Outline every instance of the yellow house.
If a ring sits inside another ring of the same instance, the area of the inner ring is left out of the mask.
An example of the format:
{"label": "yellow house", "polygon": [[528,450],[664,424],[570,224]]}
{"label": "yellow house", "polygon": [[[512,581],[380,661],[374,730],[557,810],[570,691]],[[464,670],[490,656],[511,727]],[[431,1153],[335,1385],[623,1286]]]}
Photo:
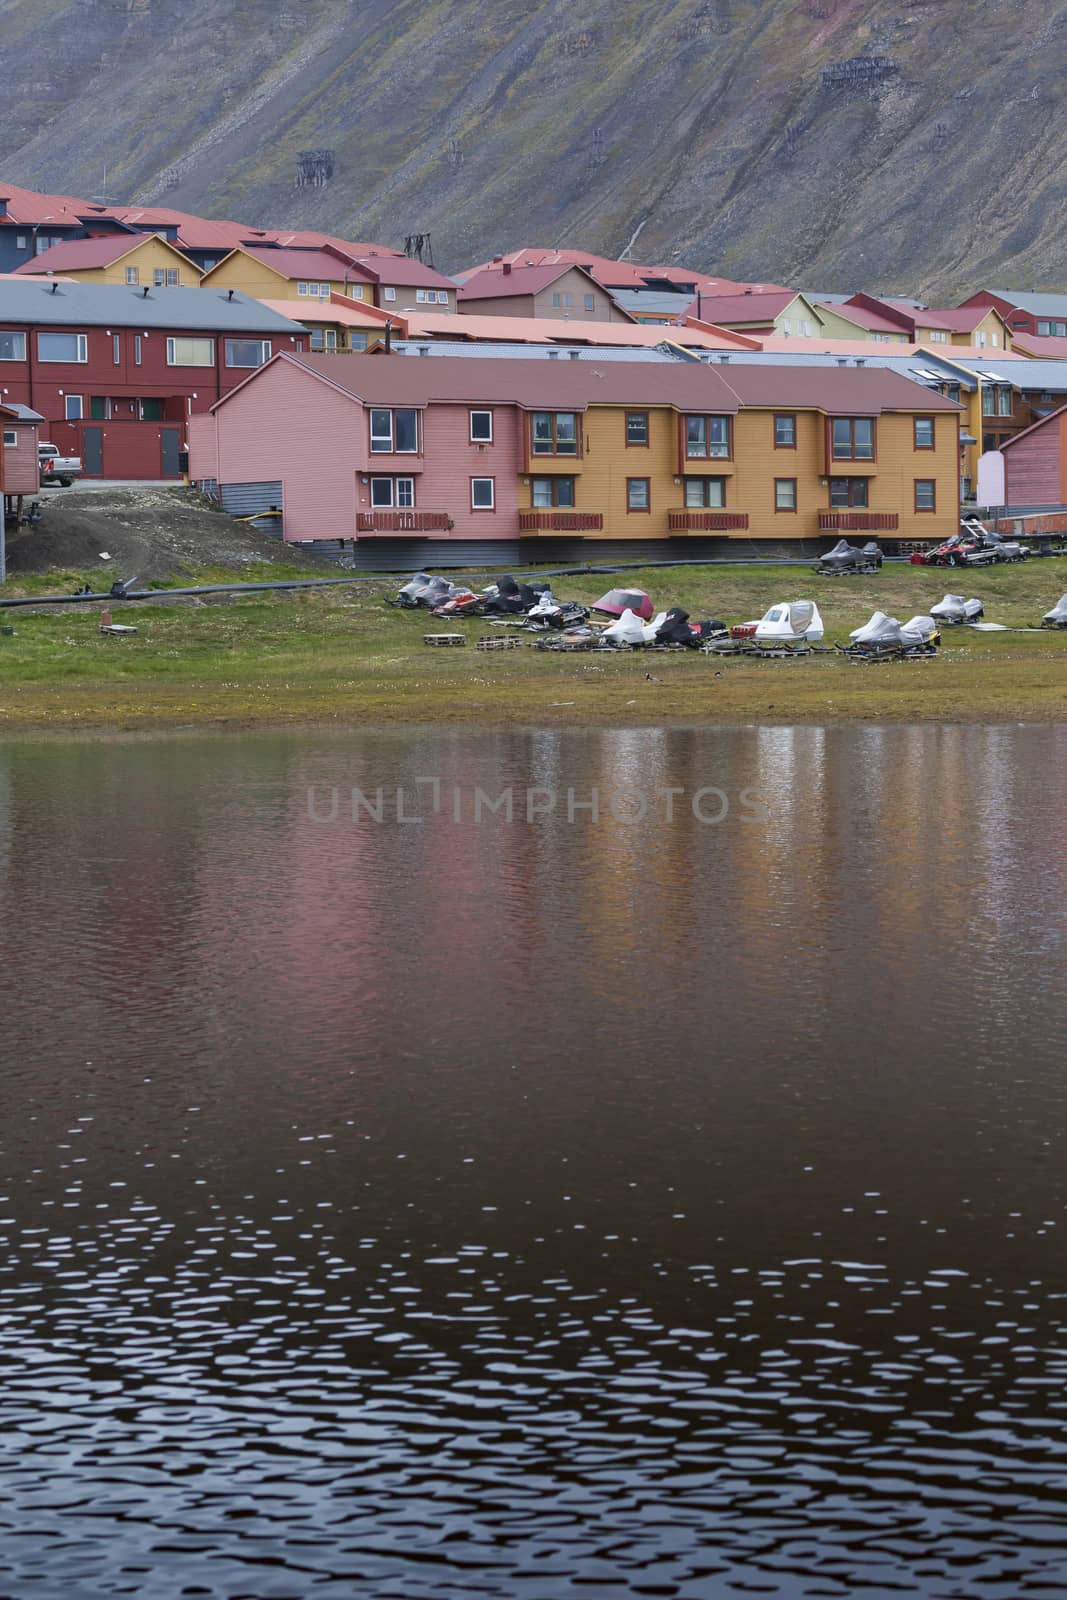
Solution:
{"label": "yellow house", "polygon": [[80,281],[144,287],[197,287],[202,275],[196,264],[160,235],[122,233],[61,242],[21,265],[16,271],[19,276],[62,276]]}
{"label": "yellow house", "polygon": [[[527,410],[519,504],[521,534],[580,534],[639,539],[716,534],[747,540],[816,540],[843,534],[939,542],[958,529],[960,509],[959,446],[961,407],[886,369],[732,366],[724,377],[715,369],[649,369],[641,374],[646,397],[604,404],[590,392],[596,387],[569,363],[559,372],[559,398],[553,410]],[[670,384],[670,397],[656,393]]]}
{"label": "yellow house", "polygon": [[385,344],[387,326],[391,326],[393,339],[405,337],[407,332],[407,320],[367,304],[354,303],[339,295],[330,299],[298,305],[287,299],[261,301],[268,308],[301,324],[308,330],[307,350],[312,353],[347,354],[371,351]]}
{"label": "yellow house", "polygon": [[235,289],[261,300],[274,301],[328,302],[331,294],[341,294],[350,299],[374,305],[374,280],[358,267],[323,249],[252,247],[241,246],[232,250],[204,275],[201,285],[206,288]]}

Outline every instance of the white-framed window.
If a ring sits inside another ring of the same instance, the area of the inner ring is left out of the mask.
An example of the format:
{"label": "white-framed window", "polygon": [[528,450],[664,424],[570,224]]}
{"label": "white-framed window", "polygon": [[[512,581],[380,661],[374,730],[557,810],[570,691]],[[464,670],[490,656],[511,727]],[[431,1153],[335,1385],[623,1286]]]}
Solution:
{"label": "white-framed window", "polygon": [[303,280],[298,280],[296,288],[298,297],[307,297],[309,290],[308,282]]}
{"label": "white-framed window", "polygon": [[385,287],[383,290],[383,298],[388,301],[396,301],[396,291],[395,287]]}
{"label": "white-framed window", "polygon": [[10,330],[0,330],[0,361],[22,361],[26,359],[26,336],[24,332]]}
{"label": "white-framed window", "polygon": [[[135,365],[142,365],[142,335],[135,335],[134,344],[134,353]],[[176,362],[171,362],[168,348],[168,364],[183,364]],[[209,364],[213,364],[213,356],[212,360]],[[168,341],[169,348],[171,341]]]}
{"label": "white-framed window", "polygon": [[125,269],[125,281],[127,285],[134,286],[139,285],[139,267],[128,265]]}
{"label": "white-framed window", "polygon": [[364,286],[360,284],[358,285],[349,285],[347,293],[350,297],[357,300],[363,300],[364,296]]}
{"label": "white-framed window", "polygon": [[372,408],[370,414],[370,445],[372,453],[418,453],[418,413],[416,409],[402,408],[392,410],[381,408]]}
{"label": "white-framed window", "polygon": [[116,334],[112,336],[113,338],[113,364],[119,365],[121,361],[121,350],[120,335]]}
{"label": "white-framed window", "polygon": [[229,368],[258,368],[271,358],[271,341],[227,338],[225,342],[225,365]]}
{"label": "white-framed window", "polygon": [[64,397],[65,413],[65,420],[70,421],[82,420],[83,415],[83,397],[79,395],[68,394]]}
{"label": "white-framed window", "polygon": [[87,345],[87,335],[79,333],[43,333],[38,333],[38,360],[43,363],[85,364],[88,360]]}
{"label": "white-framed window", "polygon": [[5,447],[18,446],[18,437],[17,430],[12,429],[10,430],[4,430],[3,439],[3,443]]}
{"label": "white-framed window", "polygon": [[999,347],[999,333],[995,330],[990,333],[991,346],[995,347]]}
{"label": "white-framed window", "polygon": [[328,353],[335,353],[337,348],[337,334],[335,329],[314,328],[310,332],[310,348],[311,352]]}
{"label": "white-framed window", "polygon": [[[428,292],[424,289],[416,289],[416,303],[426,303],[428,298]],[[433,299],[436,303],[436,291],[432,291]]]}
{"label": "white-framed window", "polygon": [[[215,341],[211,338],[206,338],[173,336],[166,339],[167,366],[198,367],[210,367],[214,365],[215,357]],[[135,360],[140,364],[140,335],[135,342]]]}
{"label": "white-framed window", "polygon": [[349,337],[349,346],[352,351],[357,352],[366,351],[368,346],[368,336],[365,332],[351,331]]}
{"label": "white-framed window", "polygon": [[491,510],[495,508],[495,480],[491,477],[476,477],[471,479],[471,504],[472,510]]}
{"label": "white-framed window", "polygon": [[297,281],[297,295],[303,297],[328,298],[330,293],[330,286],[328,282],[310,281]]}
{"label": "white-framed window", "polygon": [[155,287],[160,287],[165,286],[165,269],[156,267],[153,271],[153,283]]}
{"label": "white-framed window", "polygon": [[27,247],[27,235],[18,235],[16,239],[16,248],[19,250],[25,250]]}
{"label": "white-framed window", "polygon": [[987,336],[985,332],[978,330],[975,335],[975,343],[977,347],[982,348],[986,347],[987,341]]}
{"label": "white-framed window", "polygon": [[372,477],[370,481],[371,505],[377,509],[396,507],[400,509],[409,509],[415,506],[415,480],[411,477]]}
{"label": "white-framed window", "polygon": [[591,313],[595,311],[596,307],[595,295],[592,293],[585,294],[585,310]]}
{"label": "white-framed window", "polygon": [[493,414],[491,410],[471,410],[469,414],[470,434],[470,441],[488,443],[493,441]]}

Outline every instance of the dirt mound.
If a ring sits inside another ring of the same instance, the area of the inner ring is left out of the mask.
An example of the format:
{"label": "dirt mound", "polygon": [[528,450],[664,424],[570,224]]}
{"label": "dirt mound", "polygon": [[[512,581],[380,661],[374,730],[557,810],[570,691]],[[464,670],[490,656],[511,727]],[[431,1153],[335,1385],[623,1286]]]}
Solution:
{"label": "dirt mound", "polygon": [[297,565],[320,571],[336,567],[331,562],[275,539],[211,507],[196,491],[179,487],[172,489],[52,489],[41,492],[41,522],[8,535],[8,574],[42,573],[52,569],[99,569],[110,578],[136,576],[148,583],[179,576],[191,566],[211,565],[237,569],[256,563]]}

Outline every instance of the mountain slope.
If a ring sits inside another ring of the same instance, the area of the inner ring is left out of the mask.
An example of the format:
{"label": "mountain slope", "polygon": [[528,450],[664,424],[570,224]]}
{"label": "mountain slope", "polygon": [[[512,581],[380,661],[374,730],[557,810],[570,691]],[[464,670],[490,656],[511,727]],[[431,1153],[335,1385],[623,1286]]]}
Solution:
{"label": "mountain slope", "polygon": [[[633,240],[637,260],[680,260],[740,278],[773,278],[825,290],[898,289],[940,298],[983,284],[1067,288],[1062,84],[1067,55],[1067,5],[1041,0],[901,0],[899,11],[875,0],[624,0],[331,0],[8,0],[0,0],[0,40],[7,90],[0,100],[0,143],[11,180],[52,191],[148,201],[269,226],[315,227],[395,244],[410,232],[432,230],[435,260],[451,271],[515,244],[581,244],[611,256]],[[335,174],[324,188],[296,187],[298,150],[332,149]]]}

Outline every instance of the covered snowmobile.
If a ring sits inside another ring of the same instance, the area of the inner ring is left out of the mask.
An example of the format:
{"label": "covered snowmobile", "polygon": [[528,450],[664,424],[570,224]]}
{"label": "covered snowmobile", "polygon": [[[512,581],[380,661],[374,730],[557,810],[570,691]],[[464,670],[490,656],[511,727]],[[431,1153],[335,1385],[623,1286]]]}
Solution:
{"label": "covered snowmobile", "polygon": [[1046,627],[1067,628],[1067,594],[1064,594],[1054,607],[1043,616],[1042,626]]}
{"label": "covered snowmobile", "polygon": [[431,578],[429,574],[420,572],[413,575],[411,579],[399,589],[394,603],[401,608],[415,608],[418,604],[417,595],[430,584]]}
{"label": "covered snowmobile", "polygon": [[629,610],[644,621],[650,621],[653,615],[653,605],[650,597],[645,591],[613,589],[601,597],[593,606],[594,611],[621,618],[624,612]]}
{"label": "covered snowmobile", "polygon": [[850,644],[844,653],[870,660],[910,657],[934,653],[939,637],[934,619],[928,616],[914,616],[903,627],[897,619],[877,610],[865,625],[851,632]]}
{"label": "covered snowmobile", "polygon": [[796,645],[805,642],[815,642],[823,639],[824,627],[817,605],[812,600],[796,600],[792,602],[782,602],[771,607],[756,625],[755,639],[758,644]]}
{"label": "covered snowmobile", "polygon": [[484,599],[483,604],[486,615],[520,615],[524,609],[523,600],[519,585],[513,576],[506,575],[483,591]]}
{"label": "covered snowmobile", "polygon": [[694,632],[689,620],[689,613],[679,607],[672,607],[666,614],[663,622],[657,631],[655,638],[656,644],[680,644],[690,648],[696,648],[700,642],[699,635]]}
{"label": "covered snowmobile", "polygon": [[813,570],[820,575],[852,575],[873,573],[881,568],[883,559],[881,548],[872,540],[861,548],[850,545],[847,540],[842,539],[829,551],[824,553]]}
{"label": "covered snowmobile", "polygon": [[961,595],[946,594],[940,602],[930,608],[930,614],[937,622],[949,625],[956,625],[978,621],[984,616],[984,607],[980,601],[974,598],[966,599]]}
{"label": "covered snowmobile", "polygon": [[602,641],[617,645],[643,645],[645,641],[642,619],[632,610],[626,607],[618,620],[605,629],[601,635]]}

